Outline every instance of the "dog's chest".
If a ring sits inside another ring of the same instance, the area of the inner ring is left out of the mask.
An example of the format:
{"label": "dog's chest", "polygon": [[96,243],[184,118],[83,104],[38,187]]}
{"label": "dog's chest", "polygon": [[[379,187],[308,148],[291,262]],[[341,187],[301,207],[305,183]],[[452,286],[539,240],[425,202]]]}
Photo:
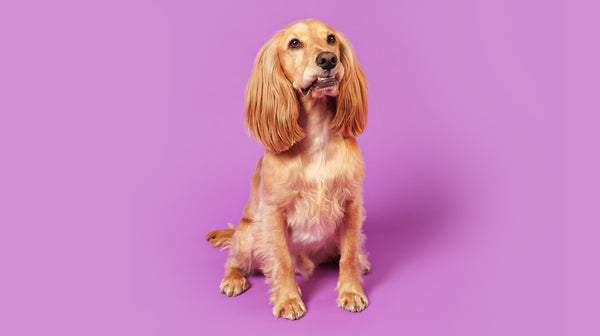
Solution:
{"label": "dog's chest", "polygon": [[302,182],[295,186],[295,194],[287,210],[287,220],[290,231],[290,237],[293,243],[308,245],[316,245],[328,243],[334,238],[336,229],[344,216],[346,200],[351,196],[344,173],[329,166],[327,162],[320,161],[306,167],[303,173]]}

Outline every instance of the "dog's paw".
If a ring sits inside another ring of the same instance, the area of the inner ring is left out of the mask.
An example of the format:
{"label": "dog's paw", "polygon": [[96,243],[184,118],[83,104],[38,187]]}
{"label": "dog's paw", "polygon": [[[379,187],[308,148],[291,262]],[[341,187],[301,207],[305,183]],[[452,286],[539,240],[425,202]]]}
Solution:
{"label": "dog's paw", "polygon": [[341,291],[337,299],[337,305],[342,308],[349,311],[354,312],[359,312],[363,310],[367,307],[369,303],[364,293],[355,291]]}
{"label": "dog's paw", "polygon": [[249,284],[246,278],[242,276],[226,276],[222,281],[220,285],[220,292],[225,294],[230,297],[239,295],[246,291],[249,287]]}
{"label": "dog's paw", "polygon": [[275,304],[273,311],[274,316],[277,318],[283,317],[287,319],[294,320],[298,319],[304,315],[306,311],[306,308],[302,300],[298,297],[284,300]]}

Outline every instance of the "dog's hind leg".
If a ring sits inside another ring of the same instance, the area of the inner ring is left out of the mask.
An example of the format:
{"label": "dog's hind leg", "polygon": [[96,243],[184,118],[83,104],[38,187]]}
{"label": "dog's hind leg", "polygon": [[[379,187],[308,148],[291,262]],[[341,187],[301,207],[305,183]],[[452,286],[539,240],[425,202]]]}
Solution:
{"label": "dog's hind leg", "polygon": [[229,247],[229,256],[225,264],[225,274],[220,286],[220,291],[228,296],[236,296],[244,292],[249,288],[249,284],[246,278],[252,271],[253,267],[252,262],[252,258],[253,238],[250,230],[251,220],[242,218],[232,237]]}
{"label": "dog's hind leg", "polygon": [[236,296],[244,292],[249,288],[249,284],[246,278],[254,269],[253,260],[254,238],[251,226],[252,226],[256,208],[258,203],[258,197],[260,182],[260,175],[262,163],[262,156],[259,160],[251,181],[251,190],[249,199],[244,209],[242,218],[236,228],[232,226],[228,229],[214,230],[210,231],[205,239],[211,242],[212,247],[221,246],[225,248],[229,248],[229,256],[225,264],[225,274],[220,286],[220,291],[229,296]]}
{"label": "dog's hind leg", "polygon": [[246,278],[240,269],[228,260],[225,266],[225,275],[220,285],[220,292],[225,294],[228,296],[236,296],[241,294],[249,288],[249,284]]}

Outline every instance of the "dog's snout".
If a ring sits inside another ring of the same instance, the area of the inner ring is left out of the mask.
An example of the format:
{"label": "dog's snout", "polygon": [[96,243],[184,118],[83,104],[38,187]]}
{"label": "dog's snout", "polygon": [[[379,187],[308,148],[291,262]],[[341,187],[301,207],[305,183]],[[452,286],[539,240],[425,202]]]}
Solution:
{"label": "dog's snout", "polygon": [[336,67],[337,65],[338,60],[336,55],[332,52],[323,52],[318,55],[316,59],[316,64],[321,68],[328,71]]}

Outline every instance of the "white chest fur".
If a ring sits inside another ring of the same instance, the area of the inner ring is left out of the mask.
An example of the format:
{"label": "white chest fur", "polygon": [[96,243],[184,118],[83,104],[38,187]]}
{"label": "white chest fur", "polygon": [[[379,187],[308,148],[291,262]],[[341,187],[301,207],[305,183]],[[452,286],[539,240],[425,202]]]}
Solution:
{"label": "white chest fur", "polygon": [[290,229],[292,243],[305,245],[322,244],[326,243],[333,238],[336,230],[344,215],[344,207],[349,193],[346,188],[340,185],[336,185],[330,181],[322,181],[306,189],[300,190],[288,208],[287,217],[287,222]]}
{"label": "white chest fur", "polygon": [[348,168],[344,165],[343,152],[344,141],[342,137],[331,133],[329,126],[331,115],[326,113],[312,113],[305,116],[302,123],[306,136],[299,145],[302,153],[298,158],[301,171],[298,181],[292,187],[295,194],[287,209],[287,221],[290,232],[290,239],[295,245],[310,246],[316,249],[321,245],[330,244],[335,235],[336,230],[344,215],[344,207],[351,194],[347,184]]}

